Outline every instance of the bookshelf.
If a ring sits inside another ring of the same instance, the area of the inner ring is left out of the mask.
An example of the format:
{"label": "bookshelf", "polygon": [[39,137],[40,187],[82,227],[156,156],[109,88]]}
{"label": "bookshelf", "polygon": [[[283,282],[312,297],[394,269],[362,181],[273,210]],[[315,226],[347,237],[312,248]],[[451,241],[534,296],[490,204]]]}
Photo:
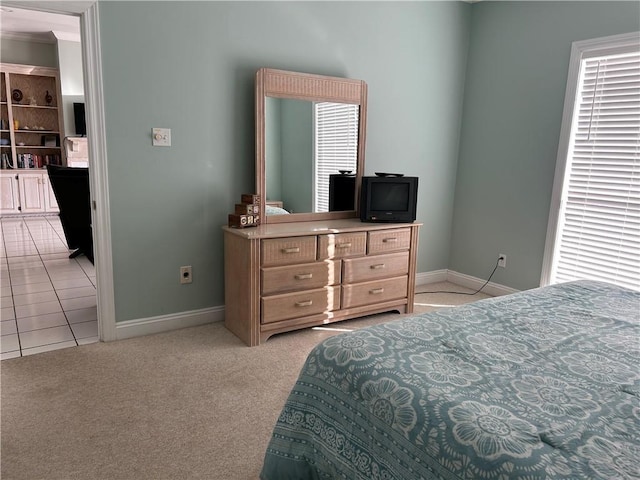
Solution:
{"label": "bookshelf", "polygon": [[53,68],[14,64],[0,63],[0,157],[2,161],[0,166],[2,170],[18,170],[43,169],[48,164],[65,165],[65,154],[62,144],[64,138],[62,108],[62,99],[58,69]]}

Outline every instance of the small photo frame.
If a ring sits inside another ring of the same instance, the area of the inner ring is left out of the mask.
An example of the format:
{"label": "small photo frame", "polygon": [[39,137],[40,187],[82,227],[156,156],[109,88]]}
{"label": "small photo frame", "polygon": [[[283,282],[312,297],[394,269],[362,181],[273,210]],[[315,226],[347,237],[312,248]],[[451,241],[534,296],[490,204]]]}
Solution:
{"label": "small photo frame", "polygon": [[49,147],[57,147],[57,136],[55,135],[43,135],[42,138],[42,146]]}

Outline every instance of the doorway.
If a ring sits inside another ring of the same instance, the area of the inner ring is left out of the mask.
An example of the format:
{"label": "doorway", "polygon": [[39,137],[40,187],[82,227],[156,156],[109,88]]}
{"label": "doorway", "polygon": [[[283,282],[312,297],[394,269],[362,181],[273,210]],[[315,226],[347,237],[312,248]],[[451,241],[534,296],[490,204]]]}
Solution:
{"label": "doorway", "polygon": [[[52,7],[51,3],[34,1],[27,5],[32,12],[50,12],[65,16],[81,17],[80,31],[84,77],[84,90],[86,107],[86,122],[89,152],[91,163],[89,169],[92,205],[92,223],[94,234],[95,282],[97,289],[97,323],[99,340],[108,341],[116,339],[116,331],[109,213],[104,116],[104,106],[102,90],[100,47],[99,42],[98,8],[95,1],[83,2],[66,2]],[[2,8],[24,8],[25,4],[21,2],[4,1]]]}

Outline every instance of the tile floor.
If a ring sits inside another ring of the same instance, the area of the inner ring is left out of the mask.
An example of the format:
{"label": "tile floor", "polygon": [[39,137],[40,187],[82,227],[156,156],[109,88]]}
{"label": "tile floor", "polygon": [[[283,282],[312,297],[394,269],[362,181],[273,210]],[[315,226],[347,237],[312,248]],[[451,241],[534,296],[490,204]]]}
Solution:
{"label": "tile floor", "polygon": [[69,260],[69,252],[58,215],[52,216],[12,217],[0,219],[1,234],[0,257],[1,318],[0,359],[19,357],[98,341],[95,268],[84,255]]}

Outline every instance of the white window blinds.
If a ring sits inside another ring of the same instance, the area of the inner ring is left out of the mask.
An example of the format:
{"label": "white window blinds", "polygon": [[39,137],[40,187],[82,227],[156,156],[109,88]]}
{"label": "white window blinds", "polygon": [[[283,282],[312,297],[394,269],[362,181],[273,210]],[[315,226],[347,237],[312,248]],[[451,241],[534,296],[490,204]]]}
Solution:
{"label": "white window blinds", "polygon": [[338,174],[340,170],[347,170],[355,172],[357,163],[359,106],[352,104],[325,102],[315,103],[315,189],[314,196],[315,212],[329,212],[329,175]]}
{"label": "white window blinds", "polygon": [[635,51],[583,59],[581,63],[558,226],[559,228],[551,276],[551,283],[582,279],[601,280],[640,290],[640,53],[636,45]]}

